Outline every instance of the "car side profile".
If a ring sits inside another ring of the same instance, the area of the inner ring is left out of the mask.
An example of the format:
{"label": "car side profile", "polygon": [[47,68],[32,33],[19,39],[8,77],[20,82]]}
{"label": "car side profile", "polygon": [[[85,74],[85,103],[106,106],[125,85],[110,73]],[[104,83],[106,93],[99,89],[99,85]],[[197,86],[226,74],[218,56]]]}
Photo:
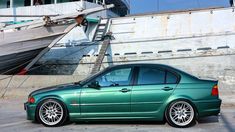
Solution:
{"label": "car side profile", "polygon": [[112,66],[80,82],[52,87],[38,90],[33,92],[29,95],[27,103],[25,103],[25,109],[27,113],[27,119],[37,121],[46,126],[61,126],[67,121],[113,120],[146,120],[161,121],[166,120],[171,126],[178,127],[188,127],[194,124],[196,120],[202,117],[217,115],[220,113],[221,100],[219,98],[218,85],[218,81],[200,79],[170,66],[159,64],[126,64],[122,65]]}

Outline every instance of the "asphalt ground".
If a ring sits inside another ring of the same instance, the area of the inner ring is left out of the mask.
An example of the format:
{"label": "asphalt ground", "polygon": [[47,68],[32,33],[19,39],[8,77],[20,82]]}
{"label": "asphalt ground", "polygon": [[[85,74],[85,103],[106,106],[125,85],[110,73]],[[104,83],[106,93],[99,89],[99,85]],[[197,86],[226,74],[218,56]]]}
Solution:
{"label": "asphalt ground", "polygon": [[179,132],[183,131],[202,132],[206,131],[207,132],[235,132],[235,107],[223,106],[221,112],[220,116],[215,116],[203,118],[198,121],[198,123],[191,127],[182,129],[180,128],[174,128],[170,126],[164,122],[109,122],[111,121],[105,122],[106,121],[100,122],[73,122],[61,127],[51,128],[44,127],[43,125],[26,120],[26,114],[23,108],[23,104],[26,99],[0,99],[0,132],[64,132],[64,131],[68,132],[72,131],[81,132],[155,132],[157,131],[162,132],[162,131],[166,132],[170,131]]}

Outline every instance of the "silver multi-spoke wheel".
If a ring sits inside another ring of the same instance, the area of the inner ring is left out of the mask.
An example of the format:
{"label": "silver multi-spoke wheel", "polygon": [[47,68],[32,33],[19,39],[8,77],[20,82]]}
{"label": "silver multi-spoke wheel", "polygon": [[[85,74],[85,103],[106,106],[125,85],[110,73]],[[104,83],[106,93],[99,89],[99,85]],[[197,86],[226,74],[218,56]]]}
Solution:
{"label": "silver multi-spoke wheel", "polygon": [[60,103],[56,102],[58,101],[49,100],[47,101],[46,101],[40,106],[39,111],[39,117],[41,121],[45,124],[49,126],[53,126],[58,124],[62,120],[63,116],[64,113],[63,108]]}
{"label": "silver multi-spoke wheel", "polygon": [[193,120],[194,118],[194,113],[195,115],[193,107],[187,102],[183,101],[180,101],[173,103],[170,107],[169,111],[169,115],[171,120],[174,124],[178,126],[183,126],[181,127],[189,125]]}

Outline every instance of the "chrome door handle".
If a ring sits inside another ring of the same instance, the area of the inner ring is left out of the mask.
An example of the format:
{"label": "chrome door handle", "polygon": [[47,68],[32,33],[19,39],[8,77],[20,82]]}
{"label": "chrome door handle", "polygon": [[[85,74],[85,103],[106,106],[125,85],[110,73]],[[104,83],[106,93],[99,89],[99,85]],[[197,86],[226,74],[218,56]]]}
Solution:
{"label": "chrome door handle", "polygon": [[167,91],[173,90],[173,88],[171,87],[165,87],[163,88],[162,89],[162,90]]}
{"label": "chrome door handle", "polygon": [[132,90],[130,89],[124,88],[120,90],[119,91],[124,93],[129,92]]}

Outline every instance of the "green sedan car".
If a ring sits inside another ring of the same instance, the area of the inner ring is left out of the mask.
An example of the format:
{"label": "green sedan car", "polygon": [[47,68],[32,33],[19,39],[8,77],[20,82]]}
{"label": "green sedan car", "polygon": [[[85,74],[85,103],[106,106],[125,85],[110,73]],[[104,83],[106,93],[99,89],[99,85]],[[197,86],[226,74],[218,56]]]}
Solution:
{"label": "green sedan car", "polygon": [[62,85],[38,90],[33,92],[29,95],[27,103],[25,103],[25,109],[27,113],[27,119],[39,122],[46,126],[61,126],[67,121],[79,121],[122,120],[128,121],[135,120],[143,120],[162,121],[166,120],[171,126],[178,127],[188,127],[193,125],[198,118],[209,116],[218,115],[220,112],[221,101],[219,98],[218,85],[217,87],[218,81],[208,80],[203,80],[170,66],[158,64],[128,64],[122,65],[112,66],[82,81],[71,84]]}

